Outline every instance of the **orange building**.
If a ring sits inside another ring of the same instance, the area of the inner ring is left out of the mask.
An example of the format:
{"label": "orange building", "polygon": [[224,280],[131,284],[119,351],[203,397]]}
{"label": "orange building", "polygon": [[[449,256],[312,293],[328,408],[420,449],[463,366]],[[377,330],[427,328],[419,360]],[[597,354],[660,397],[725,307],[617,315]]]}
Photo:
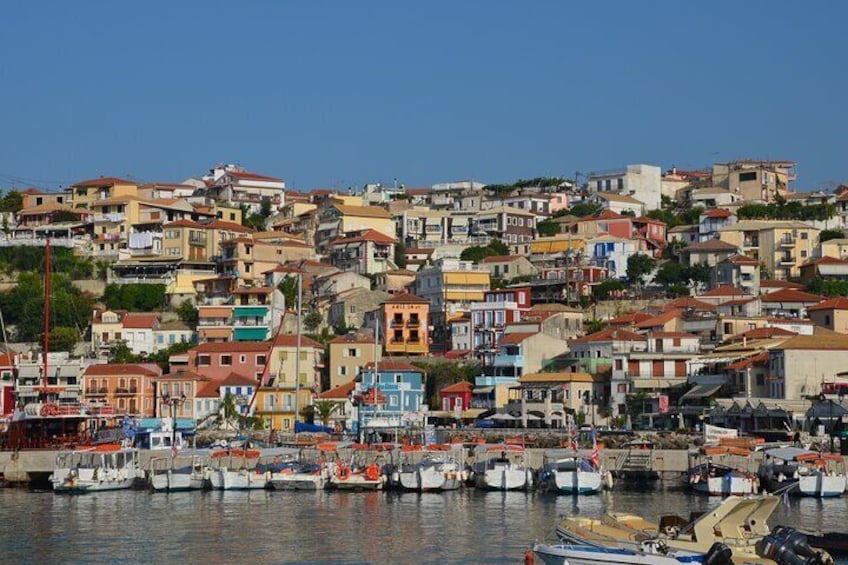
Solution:
{"label": "orange building", "polygon": [[154,398],[154,382],[161,374],[161,369],[154,363],[140,363],[138,364],[102,364],[89,366],[83,374],[83,392],[86,403],[97,406],[113,406],[119,416],[125,414],[138,417],[151,417],[155,415]]}
{"label": "orange building", "polygon": [[430,304],[428,300],[408,293],[400,293],[387,300],[383,304],[383,329],[382,334],[385,338],[385,354],[425,355],[429,354],[429,308]]}

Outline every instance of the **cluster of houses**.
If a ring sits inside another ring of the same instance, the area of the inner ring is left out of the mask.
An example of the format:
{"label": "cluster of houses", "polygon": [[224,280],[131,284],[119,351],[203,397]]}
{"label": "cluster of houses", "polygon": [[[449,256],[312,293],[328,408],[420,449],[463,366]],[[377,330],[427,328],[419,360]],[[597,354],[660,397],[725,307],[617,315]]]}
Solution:
{"label": "cluster of houses", "polygon": [[[88,355],[81,359],[50,353],[48,380],[63,402],[78,402],[120,415],[156,416],[173,407],[177,416],[201,422],[218,417],[228,396],[240,414],[261,419],[273,430],[291,432],[303,408],[322,401],[338,405],[328,416],[336,428],[403,427],[435,422],[559,427],[568,422],[656,427],[699,426],[704,420],[749,430],[809,424],[812,397],[829,408],[831,419],[842,416],[842,394],[848,382],[848,298],[828,298],[809,292],[807,285],[816,280],[848,280],[848,238],[820,239],[821,231],[848,229],[848,186],[831,193],[793,193],[794,162],[745,160],[714,165],[710,171],[684,171],[641,164],[587,175],[582,185],[531,186],[495,193],[476,181],[452,182],[419,189],[370,183],[361,191],[287,191],[284,181],[228,165],[181,183],[139,183],[112,177],[79,182],[61,192],[24,191],[23,210],[7,219],[3,245],[41,245],[46,238],[87,258],[110,261],[108,281],[117,284],[162,284],[171,308],[190,300],[197,308],[198,322],[189,326],[169,312],[138,313],[97,308],[90,321]],[[682,264],[709,266],[711,282],[692,285],[690,297],[641,301],[629,290],[601,303],[593,299],[594,287],[610,280],[626,280],[628,260],[637,253],[665,261],[673,245]],[[40,353],[0,356],[5,415],[17,404],[38,399]],[[742,205],[786,203],[832,204],[834,213],[825,219],[738,219]],[[477,378],[431,390],[419,361],[435,361],[477,366]],[[191,348],[170,355],[167,372],[155,363],[110,364],[110,353],[119,342],[143,358],[188,343]],[[696,224],[672,227],[646,213],[672,205],[704,207]],[[307,312],[320,315],[313,328],[335,328],[337,336],[318,342],[302,328]],[[489,248],[497,240],[499,251],[469,260],[469,247]],[[592,204],[589,215],[567,214],[578,204]]]}

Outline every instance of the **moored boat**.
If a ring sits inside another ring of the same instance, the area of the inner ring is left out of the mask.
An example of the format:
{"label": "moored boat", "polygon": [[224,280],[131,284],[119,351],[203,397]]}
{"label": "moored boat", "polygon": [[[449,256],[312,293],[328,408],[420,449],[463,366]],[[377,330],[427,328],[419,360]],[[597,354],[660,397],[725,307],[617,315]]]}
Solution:
{"label": "moored boat", "polygon": [[126,448],[120,445],[106,444],[58,454],[56,465],[50,479],[55,493],[84,493],[101,491],[131,489],[142,475],[138,462],[138,449]]}
{"label": "moored boat", "polygon": [[162,492],[172,492],[194,490],[199,490],[205,488],[209,478],[209,470],[203,463],[202,459],[198,457],[193,457],[189,465],[176,466],[175,458],[155,458],[151,459],[148,472],[148,477],[152,490]]}
{"label": "moored boat", "polygon": [[265,468],[256,468],[261,452],[255,449],[230,449],[223,451],[213,452],[212,458],[216,465],[210,471],[210,480],[211,488],[217,490],[251,490],[264,489],[268,486],[269,474]]}
{"label": "moored boat", "polygon": [[394,486],[410,491],[422,492],[431,491],[455,490],[461,487],[466,474],[460,467],[457,455],[450,444],[424,446],[410,446],[401,451],[401,462],[394,474]]}
{"label": "moored boat", "polygon": [[532,471],[526,463],[526,452],[522,446],[510,444],[497,444],[495,445],[481,445],[476,447],[474,470],[475,486],[482,489],[495,490],[519,490],[528,489],[533,486]]}
{"label": "moored boat", "polygon": [[702,454],[696,455],[690,459],[690,467],[685,478],[686,484],[691,490],[705,494],[716,496],[745,495],[755,494],[759,489],[759,480],[756,474],[747,471],[743,469],[715,462],[713,456],[722,455],[746,457],[750,455],[749,451],[743,448],[727,447],[722,447],[717,450],[708,451],[705,449]]}
{"label": "moored boat", "polygon": [[846,479],[845,466],[841,456],[811,451],[795,447],[784,447],[765,451],[765,459],[759,470],[759,475],[765,490],[769,492],[787,492],[791,495],[798,495],[822,498],[842,496],[846,489]]}
{"label": "moored boat", "polygon": [[575,452],[573,456],[557,457],[552,454],[545,454],[545,461],[540,481],[548,490],[565,494],[595,494],[606,488],[612,488],[612,476],[590,458],[578,456]]}

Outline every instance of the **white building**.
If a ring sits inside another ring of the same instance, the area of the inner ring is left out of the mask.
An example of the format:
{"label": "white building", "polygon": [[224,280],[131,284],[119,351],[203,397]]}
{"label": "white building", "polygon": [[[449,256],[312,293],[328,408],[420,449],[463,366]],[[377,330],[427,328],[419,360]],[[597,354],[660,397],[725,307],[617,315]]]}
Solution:
{"label": "white building", "polygon": [[623,169],[593,172],[588,175],[588,187],[591,192],[601,192],[614,193],[631,196],[645,204],[647,211],[661,208],[662,180],[662,172],[660,167],[646,164],[628,165]]}

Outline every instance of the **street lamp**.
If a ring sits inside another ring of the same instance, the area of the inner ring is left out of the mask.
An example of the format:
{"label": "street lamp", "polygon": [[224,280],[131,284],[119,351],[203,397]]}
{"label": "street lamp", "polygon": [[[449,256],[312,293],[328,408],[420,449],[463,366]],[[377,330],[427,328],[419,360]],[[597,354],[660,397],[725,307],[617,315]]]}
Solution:
{"label": "street lamp", "polygon": [[162,404],[168,405],[170,408],[170,413],[172,425],[172,435],[171,439],[172,455],[176,456],[176,417],[177,407],[183,405],[187,399],[184,393],[177,397],[169,397],[166,393],[162,398]]}

